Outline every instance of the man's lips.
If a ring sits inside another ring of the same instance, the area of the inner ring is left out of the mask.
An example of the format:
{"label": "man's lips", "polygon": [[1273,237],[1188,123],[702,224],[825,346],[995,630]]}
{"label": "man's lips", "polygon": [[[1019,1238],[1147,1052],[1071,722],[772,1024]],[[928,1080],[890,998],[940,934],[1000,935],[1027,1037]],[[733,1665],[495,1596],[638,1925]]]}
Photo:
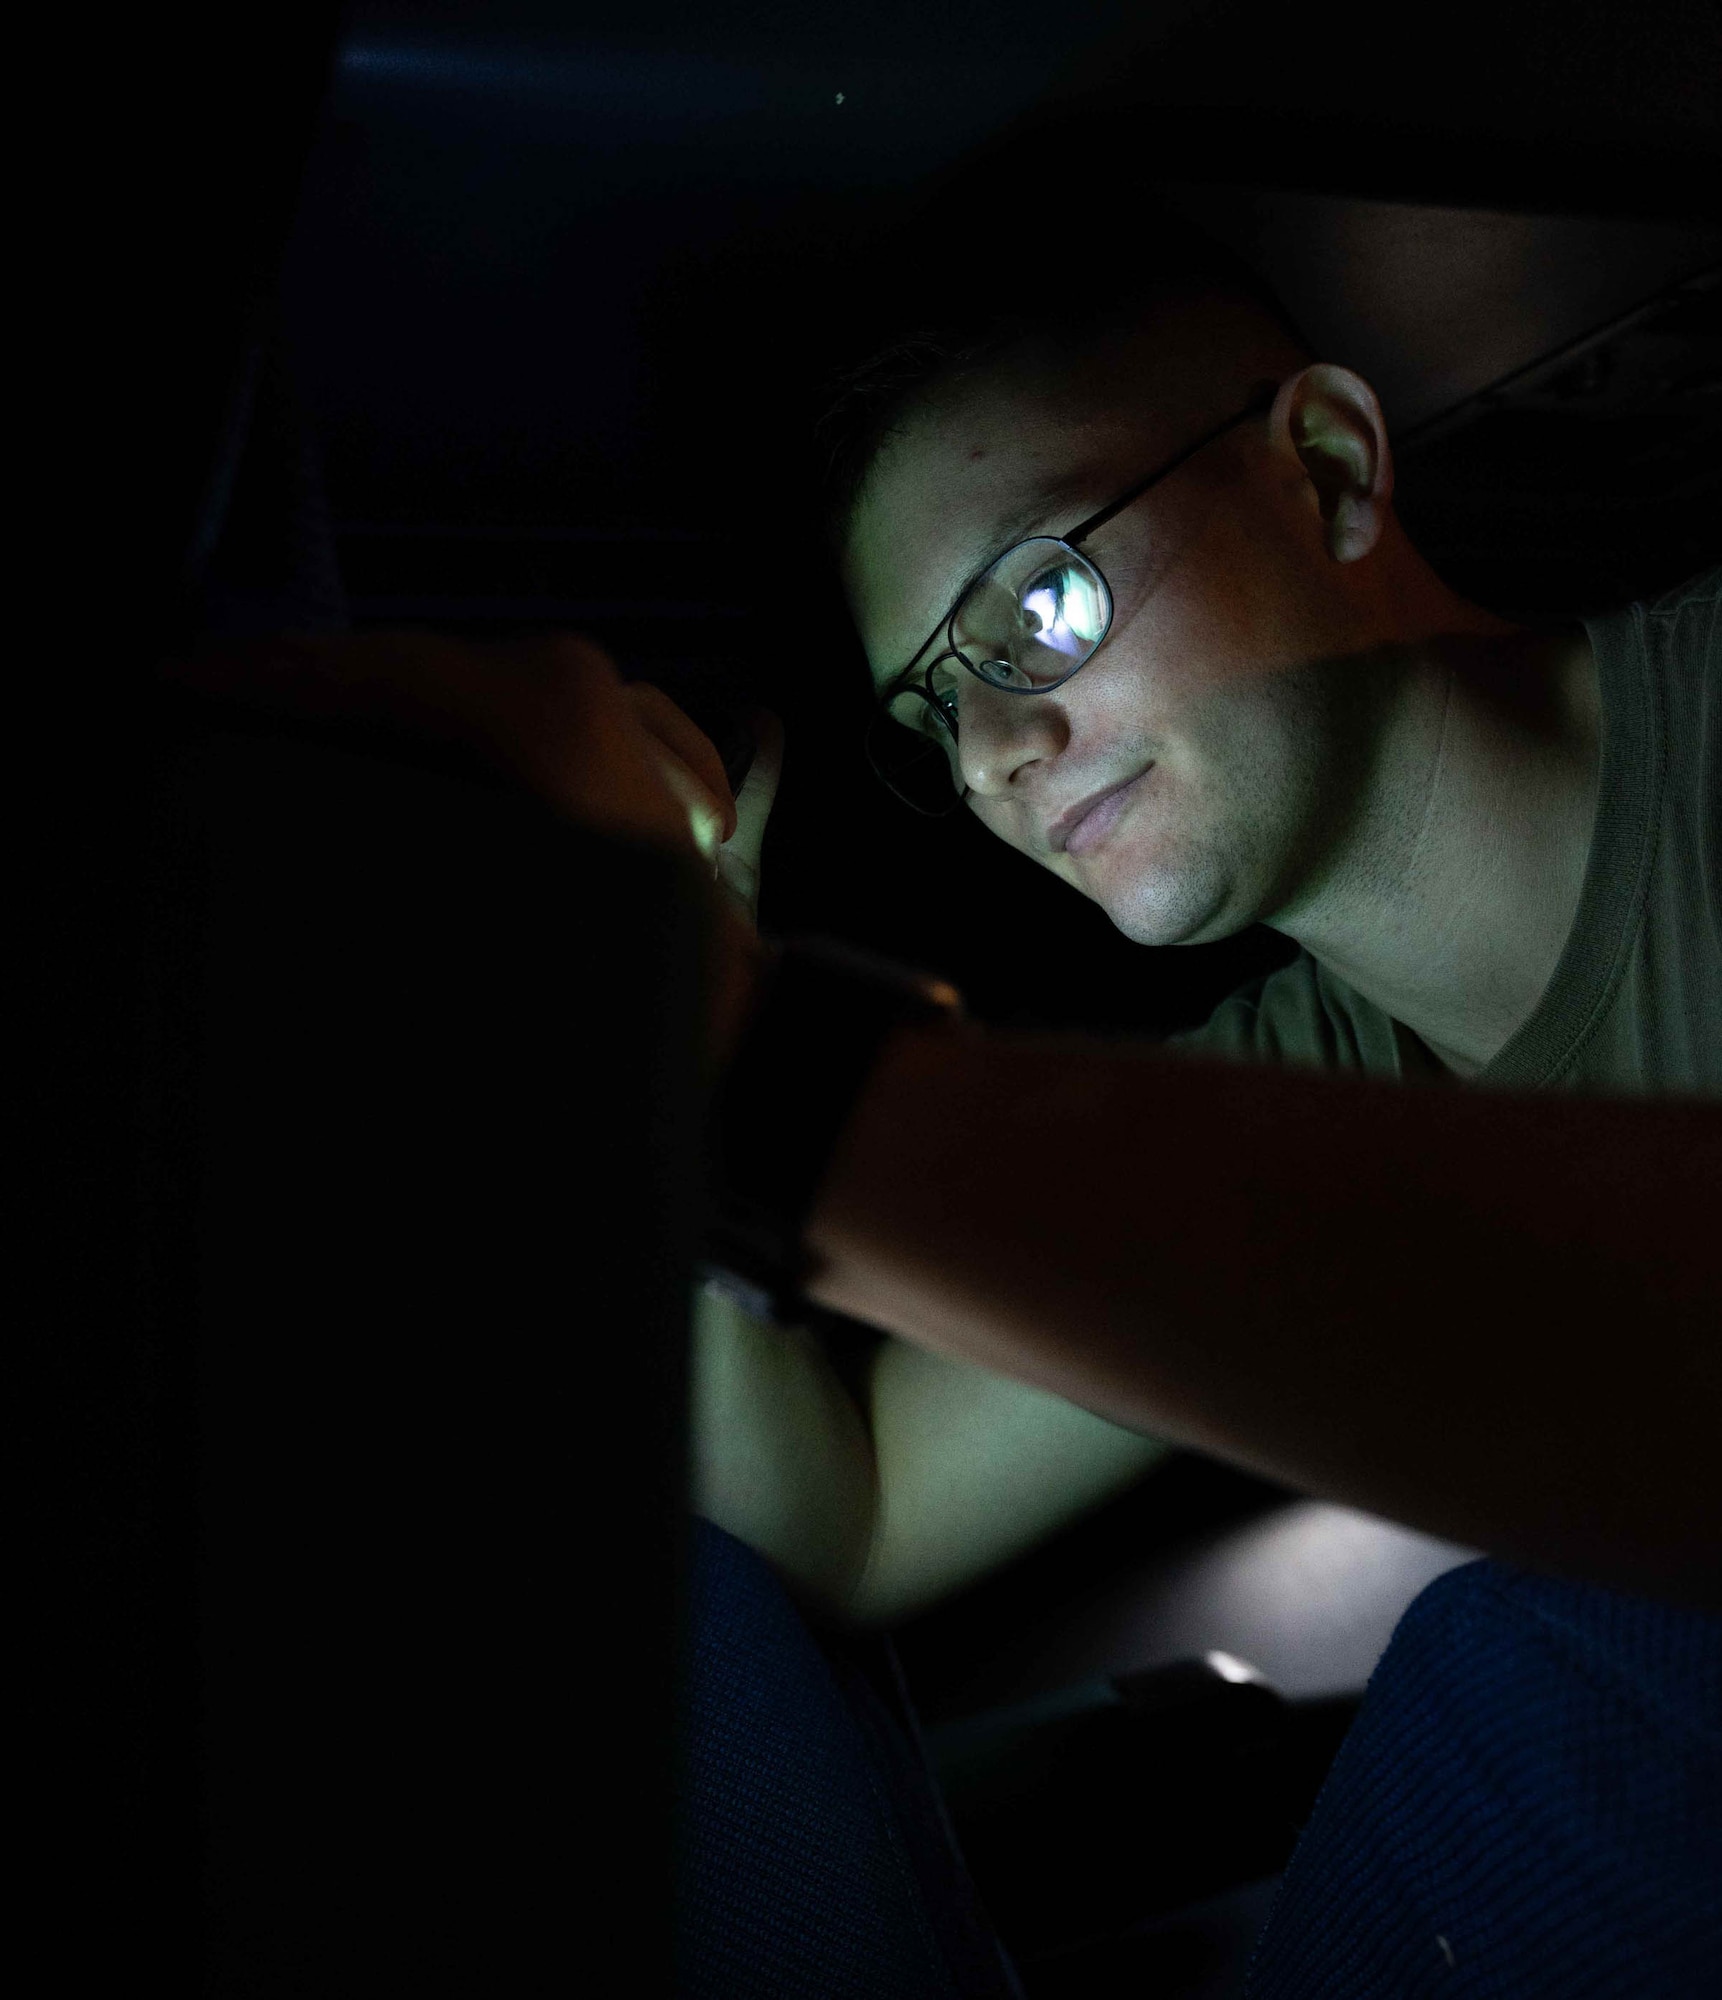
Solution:
{"label": "man's lips", "polygon": [[1071,840],[1088,816],[1136,782],[1153,765],[1148,765],[1144,770],[1080,800],[1057,817],[1048,828],[1049,845],[1054,852],[1066,852]]}

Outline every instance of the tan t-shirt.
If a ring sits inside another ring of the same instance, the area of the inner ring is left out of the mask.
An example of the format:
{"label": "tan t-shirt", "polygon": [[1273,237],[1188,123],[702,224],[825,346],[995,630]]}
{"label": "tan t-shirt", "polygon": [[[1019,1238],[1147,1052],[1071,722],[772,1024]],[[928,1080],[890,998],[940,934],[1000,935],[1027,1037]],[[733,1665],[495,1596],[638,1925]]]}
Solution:
{"label": "tan t-shirt", "polygon": [[[1473,1082],[1507,1088],[1561,1087],[1588,1092],[1722,1096],[1722,571],[1719,565],[1655,600],[1584,622],[1598,663],[1602,724],[1599,807],[1576,918],[1551,980],[1535,1011]],[[1254,1061],[1355,1071],[1402,1079],[1456,1079],[1416,1036],[1303,951],[1296,960],[1223,1001],[1204,1026],[1170,1038],[1169,1047]]]}

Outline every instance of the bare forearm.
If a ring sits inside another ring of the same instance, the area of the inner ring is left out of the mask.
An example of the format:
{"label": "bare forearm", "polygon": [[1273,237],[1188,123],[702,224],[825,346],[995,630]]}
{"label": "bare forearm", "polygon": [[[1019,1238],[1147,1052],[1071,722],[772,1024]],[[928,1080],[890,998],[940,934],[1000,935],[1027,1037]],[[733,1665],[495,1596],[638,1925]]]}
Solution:
{"label": "bare forearm", "polygon": [[1115,1422],[1195,1446],[1322,1494],[1533,1565],[1715,1601],[1722,1590],[1722,1262],[1715,1221],[1722,1178],[1722,1113],[1710,1107],[1390,1086],[1171,1058],[1143,1045],[967,1033],[956,1042],[908,1031],[890,1044],[821,1190],[809,1235],[819,1301],[930,1349],[1028,1380]]}
{"label": "bare forearm", "polygon": [[694,1509],[768,1558],[796,1596],[833,1616],[843,1616],[866,1562],[876,1513],[875,1465],[866,1419],[811,1332],[762,1323],[725,1298],[703,1289],[695,1294],[690,1355],[690,1499]]}

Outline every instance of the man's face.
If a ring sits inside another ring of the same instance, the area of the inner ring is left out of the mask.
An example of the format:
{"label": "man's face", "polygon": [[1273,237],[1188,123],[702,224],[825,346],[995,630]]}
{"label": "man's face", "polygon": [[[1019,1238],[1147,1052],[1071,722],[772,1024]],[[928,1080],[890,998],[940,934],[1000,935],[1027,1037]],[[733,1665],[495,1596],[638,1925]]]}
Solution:
{"label": "man's face", "polygon": [[[1150,945],[1209,942],[1283,911],[1338,841],[1355,783],[1358,672],[1341,664],[1380,636],[1377,617],[1324,545],[1321,500],[1293,449],[1276,450],[1265,419],[1218,439],[1084,542],[1114,594],[1113,624],[1100,649],[1067,684],[1033,698],[998,691],[961,672],[959,757],[970,809],[994,832],[1102,906],[1125,936]],[[1143,357],[1106,367],[1098,394],[1069,395],[1020,370],[993,373],[915,419],[873,467],[846,546],[843,575],[877,688],[898,675],[981,562],[1026,535],[1060,535],[1240,409],[1255,383],[1298,375],[1304,359],[1218,302],[1190,308],[1151,381],[1118,378],[1119,367],[1139,373]],[[1063,852],[1055,822],[1080,800],[1136,779],[1101,839]],[[1235,364],[1207,359],[1236,349]]]}

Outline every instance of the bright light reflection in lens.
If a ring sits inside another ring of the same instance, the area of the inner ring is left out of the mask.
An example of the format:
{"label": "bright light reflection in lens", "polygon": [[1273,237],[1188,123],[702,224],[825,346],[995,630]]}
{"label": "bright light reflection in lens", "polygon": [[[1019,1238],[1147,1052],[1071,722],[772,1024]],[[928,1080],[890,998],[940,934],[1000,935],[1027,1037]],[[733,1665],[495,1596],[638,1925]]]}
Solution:
{"label": "bright light reflection in lens", "polygon": [[1095,643],[1100,635],[1103,619],[1101,596],[1091,576],[1077,572],[1072,575],[1066,595],[1066,620],[1084,643]]}
{"label": "bright light reflection in lens", "polygon": [[1057,595],[1051,588],[1042,586],[1025,594],[1022,601],[1024,610],[1036,621],[1036,633],[1044,639],[1059,618],[1059,605]]}
{"label": "bright light reflection in lens", "polygon": [[1093,579],[1072,567],[1060,572],[1056,581],[1039,582],[1025,591],[1020,601],[1025,623],[1035,624],[1035,643],[1074,658],[1096,643],[1102,626],[1101,598]]}

